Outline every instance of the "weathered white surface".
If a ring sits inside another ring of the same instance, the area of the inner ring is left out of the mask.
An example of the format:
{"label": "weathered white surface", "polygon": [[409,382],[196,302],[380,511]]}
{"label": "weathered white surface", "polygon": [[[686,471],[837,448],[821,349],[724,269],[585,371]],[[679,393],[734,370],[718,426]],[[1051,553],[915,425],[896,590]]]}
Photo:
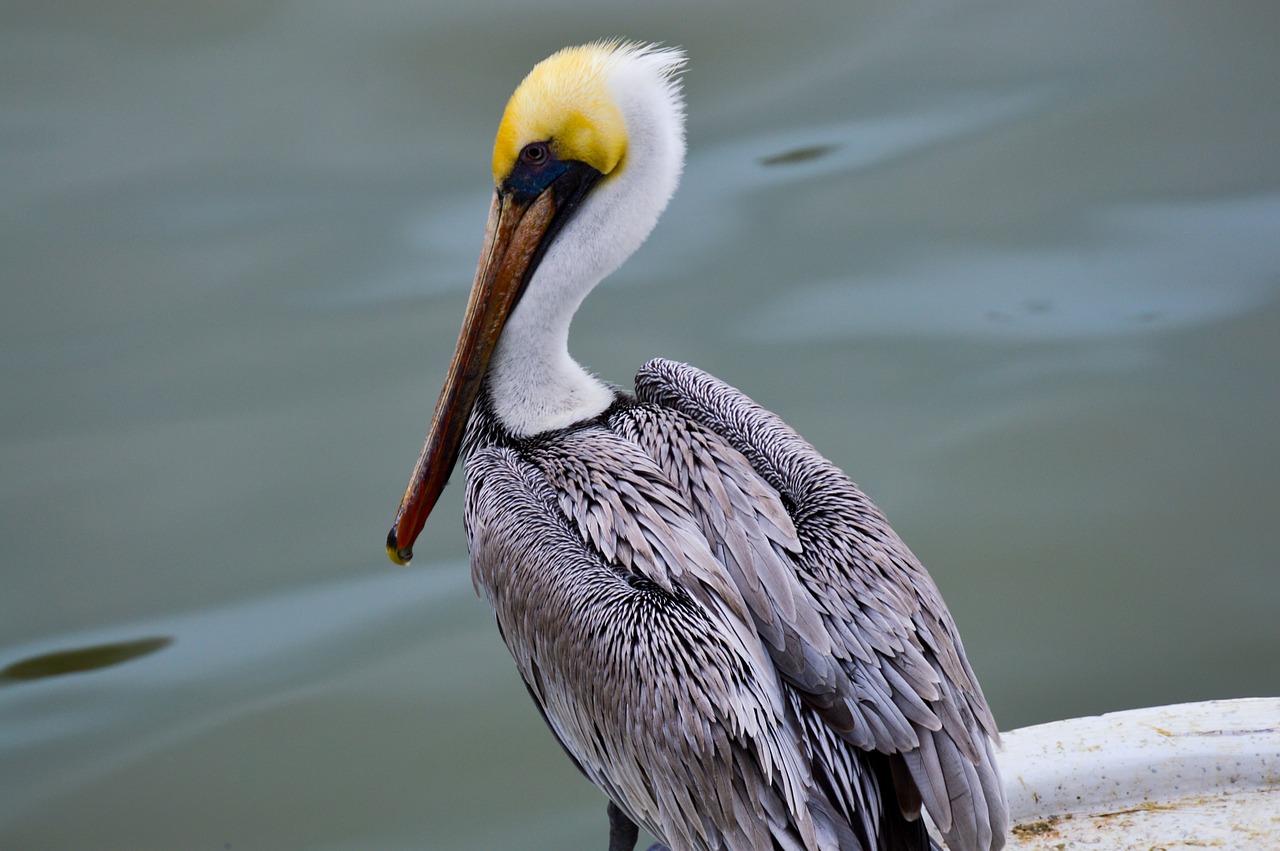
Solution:
{"label": "weathered white surface", "polygon": [[1203,846],[1236,849],[1280,849],[1280,697],[1205,702],[1127,711],[1030,727],[1004,733],[1004,749],[1000,756],[1014,827],[1009,846],[1015,849],[1166,849]]}

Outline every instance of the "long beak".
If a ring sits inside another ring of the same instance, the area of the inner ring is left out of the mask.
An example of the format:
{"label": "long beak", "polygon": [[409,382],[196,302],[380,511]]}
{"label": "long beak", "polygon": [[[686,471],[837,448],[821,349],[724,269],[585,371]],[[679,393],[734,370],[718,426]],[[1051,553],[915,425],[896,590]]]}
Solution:
{"label": "long beak", "polygon": [[466,426],[501,331],[521,293],[530,268],[556,215],[555,193],[549,189],[524,200],[515,193],[496,193],[489,215],[486,236],[457,347],[421,453],[387,539],[387,552],[392,561],[401,565],[410,563],[412,548],[449,477],[459,455]]}

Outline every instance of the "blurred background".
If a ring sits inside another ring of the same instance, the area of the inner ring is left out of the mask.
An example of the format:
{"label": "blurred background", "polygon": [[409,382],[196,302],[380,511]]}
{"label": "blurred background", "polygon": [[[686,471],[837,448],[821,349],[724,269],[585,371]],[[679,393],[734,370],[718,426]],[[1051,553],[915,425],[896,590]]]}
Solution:
{"label": "blurred background", "polygon": [[382,545],[447,368],[485,224],[492,138],[508,94],[536,61],[563,45],[618,35],[686,46],[690,154],[683,187],[647,246],[587,302],[574,325],[573,353],[605,379],[629,385],[636,366],[657,354],[699,364],[775,410],[867,489],[938,580],[1002,728],[1146,705],[1280,693],[1280,97],[1280,7],[1273,2],[1103,2],[623,3],[259,2],[16,2],[0,8],[0,848],[34,849],[545,849],[605,847],[605,799],[577,775],[539,719],[468,576],[457,475],[406,569],[388,563]]}

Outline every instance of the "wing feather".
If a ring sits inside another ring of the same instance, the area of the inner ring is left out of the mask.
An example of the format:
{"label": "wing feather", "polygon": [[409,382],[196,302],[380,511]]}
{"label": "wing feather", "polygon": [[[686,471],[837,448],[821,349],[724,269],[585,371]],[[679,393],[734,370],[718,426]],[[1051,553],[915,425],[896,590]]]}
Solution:
{"label": "wing feather", "polygon": [[[751,536],[762,528],[774,560],[741,555],[739,541],[724,546],[729,577],[741,588],[748,609],[758,625],[778,671],[814,708],[834,699],[854,722],[849,729],[829,721],[833,734],[856,747],[900,755],[925,807],[954,850],[1002,848],[1008,812],[993,753],[999,732],[965,654],[954,624],[929,574],[857,486],[778,418],[730,386],[690,366],[657,359],[643,366],[636,379],[637,399],[690,421],[678,429],[666,427],[646,447],[665,469],[702,468],[701,476],[688,476],[709,540],[733,535],[722,530],[750,516],[747,546],[757,556],[764,548]],[[898,792],[905,816],[914,817],[914,791]],[[688,439],[700,428],[721,438],[728,451],[708,438]],[[729,486],[712,484],[715,478],[736,483],[742,499]],[[730,505],[733,515],[718,513],[717,505]],[[821,713],[826,721],[838,715],[829,708]],[[643,444],[645,428],[632,429]],[[720,476],[711,476],[708,455]],[[682,449],[663,448],[674,440]]]}
{"label": "wing feather", "polygon": [[586,774],[633,819],[676,849],[780,847],[806,851],[838,851],[817,836],[811,811],[819,806],[794,720],[742,597],[658,465],[608,429],[588,429],[520,448],[478,445],[467,461],[466,517],[474,580],[495,611],[504,638],[532,695],[561,743]]}

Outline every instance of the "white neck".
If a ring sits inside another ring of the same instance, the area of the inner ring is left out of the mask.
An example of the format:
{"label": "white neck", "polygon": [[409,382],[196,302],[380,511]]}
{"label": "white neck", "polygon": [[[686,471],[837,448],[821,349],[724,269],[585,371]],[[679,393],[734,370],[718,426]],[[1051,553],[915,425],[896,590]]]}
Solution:
{"label": "white neck", "polygon": [[601,381],[588,373],[568,352],[569,323],[589,285],[573,305],[533,302],[533,284],[532,280],[528,290],[508,321],[495,350],[488,375],[489,389],[495,413],[508,431],[517,436],[524,437],[563,428],[601,414],[613,401],[613,392]]}
{"label": "white neck", "polygon": [[639,247],[652,229],[676,188],[684,158],[683,108],[676,88],[657,71],[657,62],[618,66],[609,82],[629,129],[624,161],[591,191],[548,249],[502,333],[494,353],[488,376],[494,411],[506,429],[518,436],[532,436],[598,416],[613,402],[613,392],[568,355],[568,337],[571,320],[586,295]]}

